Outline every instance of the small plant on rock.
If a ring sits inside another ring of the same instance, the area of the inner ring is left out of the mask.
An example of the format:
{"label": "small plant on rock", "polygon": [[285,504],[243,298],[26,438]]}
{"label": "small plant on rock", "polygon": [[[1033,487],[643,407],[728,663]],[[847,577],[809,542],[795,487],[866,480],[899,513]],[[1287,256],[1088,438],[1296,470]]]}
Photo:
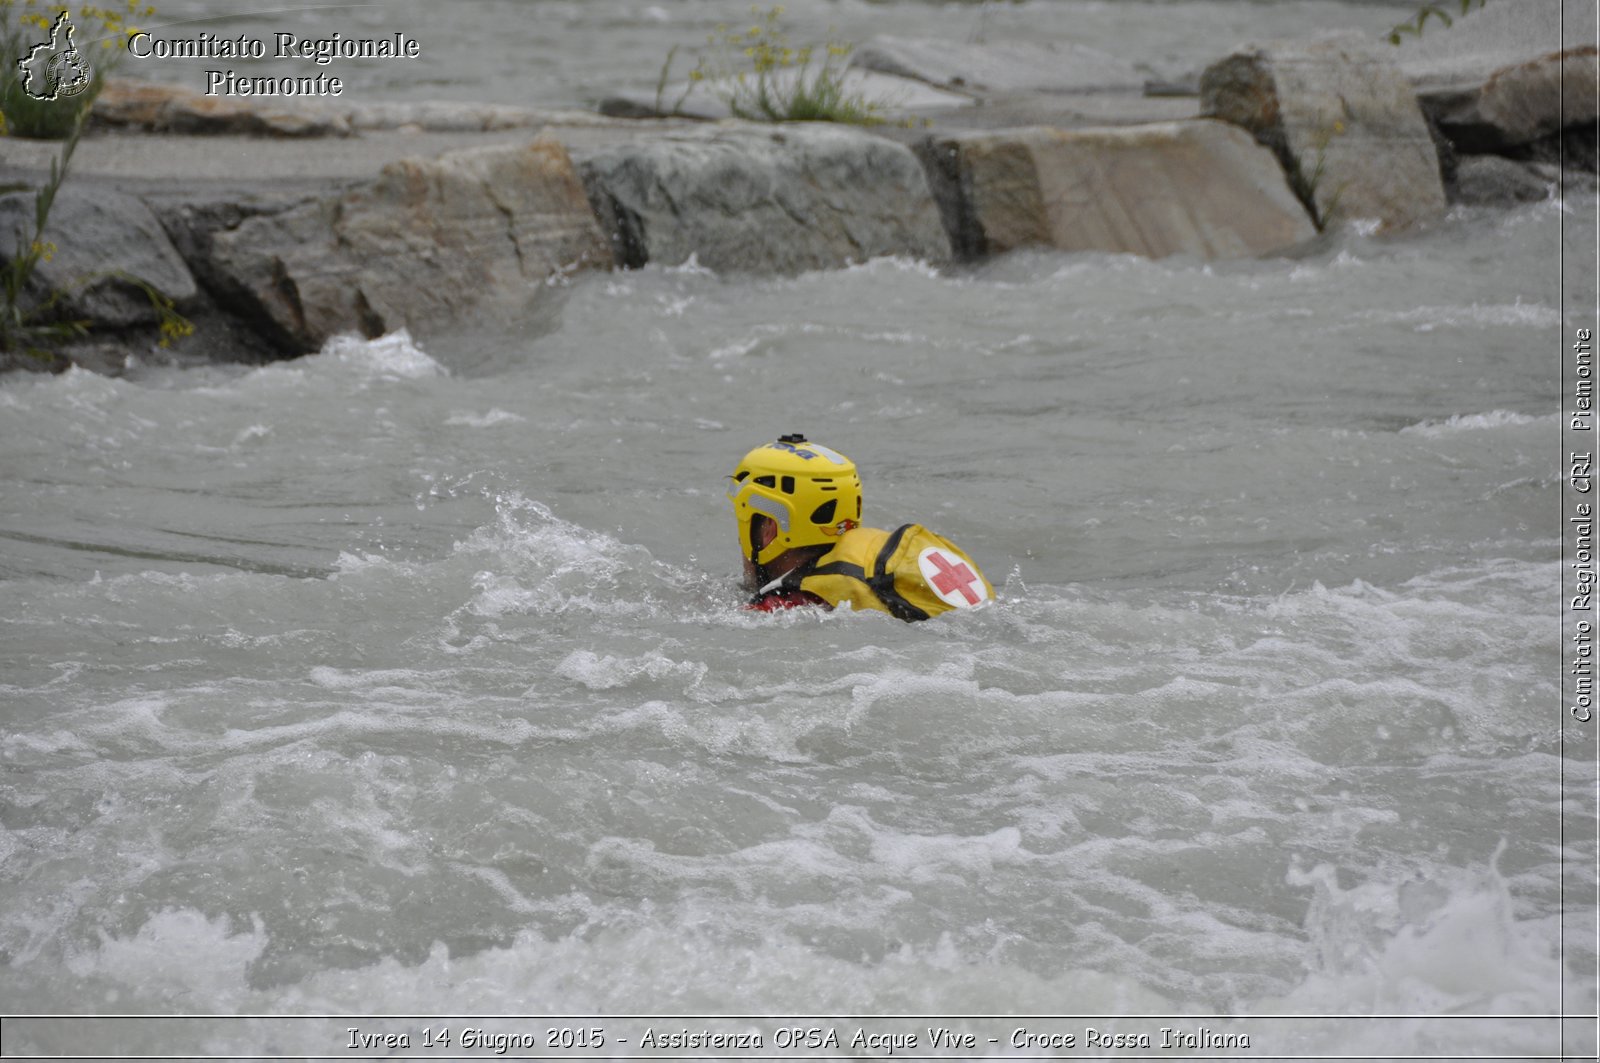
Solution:
{"label": "small plant on rock", "polygon": [[[80,320],[62,320],[55,312],[63,293],[53,292],[41,302],[31,305],[28,298],[30,282],[39,264],[50,260],[57,251],[56,245],[44,239],[44,232],[55,196],[64,180],[81,132],[81,119],[68,137],[60,158],[51,160],[50,176],[43,186],[34,191],[31,225],[20,227],[14,233],[14,252],[0,264],[0,367],[7,353],[23,353],[42,361],[49,361],[47,348],[86,334],[89,322]],[[0,193],[25,191],[27,186],[2,186]]]}
{"label": "small plant on rock", "polygon": [[[59,140],[67,139],[80,116],[88,111],[108,75],[124,55],[127,36],[139,31],[128,21],[134,17],[155,15],[155,8],[130,0],[120,9],[90,5],[78,6],[71,14],[71,41],[57,38],[57,25],[62,13],[42,0],[0,0],[0,132],[13,136]],[[41,44],[59,45],[30,68],[27,62]],[[46,81],[62,79],[46,94]]]}
{"label": "small plant on rock", "polygon": [[1344,191],[1344,183],[1331,189],[1319,207],[1318,197],[1326,180],[1327,153],[1335,137],[1343,135],[1346,129],[1344,121],[1336,119],[1319,128],[1314,137],[1315,158],[1309,173],[1297,170],[1291,177],[1291,185],[1308,209],[1317,228],[1324,231],[1333,220]]}
{"label": "small plant on rock", "polygon": [[[793,46],[781,21],[784,8],[776,5],[763,13],[759,6],[751,9],[759,20],[744,31],[722,25],[707,39],[712,49],[689,73],[689,85],[674,107],[675,111],[695,86],[702,85],[721,97],[735,117],[764,122],[827,121],[867,125],[883,123],[883,105],[846,85],[847,61],[853,46],[833,40],[821,46]],[[657,95],[659,103],[665,84],[665,67]]]}
{"label": "small plant on rock", "polygon": [[[0,136],[29,136],[63,141],[59,156],[51,160],[49,175],[41,185],[17,184],[0,186],[0,195],[32,192],[31,205],[9,235],[10,251],[0,262],[0,368],[5,368],[16,355],[25,356],[42,365],[59,367],[67,364],[53,349],[88,334],[94,322],[71,316],[63,305],[74,291],[113,277],[143,291],[152,304],[162,348],[194,331],[193,324],[176,310],[173,300],[142,279],[119,271],[103,271],[73,280],[68,290],[57,287],[43,293],[35,282],[39,266],[52,260],[59,247],[45,236],[51,210],[67,175],[105,71],[115,66],[127,34],[137,32],[119,11],[90,5],[79,8],[77,16],[94,38],[70,43],[73,49],[88,48],[98,41],[99,64],[78,55],[53,59],[49,77],[76,76],[82,83],[76,92],[51,93],[56,99],[40,99],[23,78],[42,76],[39,71],[24,71],[24,63],[42,42],[56,44],[60,15],[53,19],[36,0],[0,0]],[[128,0],[127,16],[155,14],[154,8]]]}
{"label": "small plant on rock", "polygon": [[1390,31],[1387,38],[1391,44],[1399,46],[1407,34],[1420,37],[1429,19],[1436,19],[1447,27],[1453,25],[1454,19],[1446,7],[1458,7],[1457,17],[1467,14],[1475,7],[1481,8],[1487,0],[1456,0],[1456,4],[1429,3],[1422,6],[1413,18],[1397,25]]}

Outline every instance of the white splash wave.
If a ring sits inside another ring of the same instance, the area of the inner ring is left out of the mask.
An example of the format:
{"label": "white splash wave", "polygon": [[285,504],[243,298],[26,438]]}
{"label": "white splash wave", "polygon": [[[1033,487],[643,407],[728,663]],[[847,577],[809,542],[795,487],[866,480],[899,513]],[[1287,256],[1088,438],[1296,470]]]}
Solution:
{"label": "white splash wave", "polygon": [[1454,415],[1443,421],[1426,421],[1401,428],[1400,434],[1435,438],[1467,431],[1493,430],[1514,426],[1542,424],[1556,425],[1559,419],[1557,415],[1535,416],[1497,409],[1485,413]]}

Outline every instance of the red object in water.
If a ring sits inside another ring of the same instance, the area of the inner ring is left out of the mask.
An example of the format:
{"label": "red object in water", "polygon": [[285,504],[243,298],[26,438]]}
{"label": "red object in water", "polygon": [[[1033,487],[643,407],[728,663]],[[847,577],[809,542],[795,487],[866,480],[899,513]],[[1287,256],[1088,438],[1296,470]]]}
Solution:
{"label": "red object in water", "polygon": [[826,606],[826,601],[818,596],[804,591],[795,590],[774,592],[753,600],[746,604],[745,608],[752,611],[772,612],[806,606]]}

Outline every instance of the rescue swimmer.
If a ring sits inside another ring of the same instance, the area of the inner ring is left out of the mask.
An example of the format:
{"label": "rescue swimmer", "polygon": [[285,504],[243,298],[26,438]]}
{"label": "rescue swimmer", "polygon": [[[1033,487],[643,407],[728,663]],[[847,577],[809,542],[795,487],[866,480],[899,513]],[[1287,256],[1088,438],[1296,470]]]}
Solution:
{"label": "rescue swimmer", "polygon": [[920,621],[951,610],[976,607],[994,599],[994,589],[969,556],[948,541],[918,524],[905,524],[891,532],[862,526],[862,493],[856,466],[850,459],[797,433],[754,448],[739,461],[726,494],[734,509],[743,560],[743,587],[754,595],[746,607],[767,612],[807,605],[879,610],[907,622]]}

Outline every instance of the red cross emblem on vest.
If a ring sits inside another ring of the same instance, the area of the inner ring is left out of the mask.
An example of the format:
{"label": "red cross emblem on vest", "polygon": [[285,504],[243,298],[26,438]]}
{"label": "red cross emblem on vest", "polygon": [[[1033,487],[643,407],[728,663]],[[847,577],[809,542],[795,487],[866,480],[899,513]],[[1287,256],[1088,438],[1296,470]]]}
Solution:
{"label": "red cross emblem on vest", "polygon": [[918,559],[919,567],[928,583],[943,601],[958,608],[977,605],[987,597],[987,592],[974,569],[958,557],[952,558],[938,548],[931,548],[922,552]]}

